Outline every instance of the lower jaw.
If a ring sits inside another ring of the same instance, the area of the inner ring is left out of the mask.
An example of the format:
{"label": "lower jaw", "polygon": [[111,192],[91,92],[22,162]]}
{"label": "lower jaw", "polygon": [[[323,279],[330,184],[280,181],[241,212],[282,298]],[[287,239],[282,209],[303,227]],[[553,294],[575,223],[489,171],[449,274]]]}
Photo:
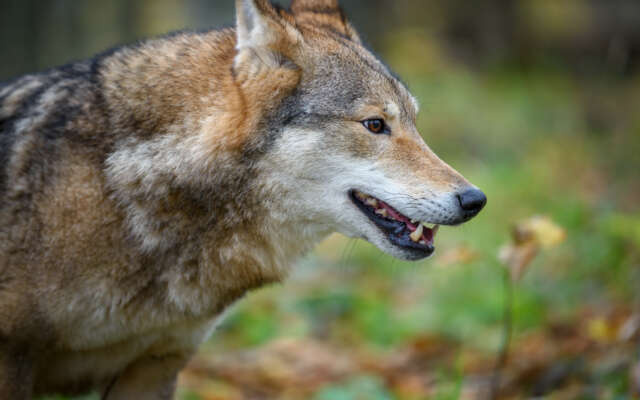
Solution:
{"label": "lower jaw", "polygon": [[395,247],[403,251],[411,254],[419,259],[426,258],[430,256],[434,253],[435,249],[434,245],[430,244],[426,246],[415,243],[409,239],[402,237],[398,237],[392,234],[388,234],[387,237],[388,241]]}
{"label": "lower jaw", "polygon": [[[408,233],[403,231],[401,232],[393,231],[393,226],[384,227],[379,225],[375,217],[370,216],[371,211],[366,208],[355,196],[353,192],[349,195],[355,204],[365,215],[369,216],[369,218],[383,234],[387,242],[391,244],[394,248],[394,250],[399,250],[401,255],[399,258],[402,258],[408,260],[418,260],[426,258],[430,256],[434,253],[435,249],[433,242],[424,245],[411,240]],[[398,253],[397,251],[393,251],[390,253]]]}

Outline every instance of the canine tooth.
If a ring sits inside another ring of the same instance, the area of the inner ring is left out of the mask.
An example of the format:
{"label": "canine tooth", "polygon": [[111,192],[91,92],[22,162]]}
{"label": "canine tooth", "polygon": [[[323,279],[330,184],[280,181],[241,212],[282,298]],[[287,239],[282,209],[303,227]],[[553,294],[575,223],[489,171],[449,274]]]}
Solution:
{"label": "canine tooth", "polygon": [[426,241],[422,240],[421,241],[420,239],[419,244],[423,245],[427,245]]}
{"label": "canine tooth", "polygon": [[379,209],[375,211],[376,213],[377,214],[383,217],[388,217],[388,213],[386,209]]}
{"label": "canine tooth", "polygon": [[377,207],[378,205],[378,201],[376,199],[369,197],[366,201],[365,203],[368,205],[373,207]]}
{"label": "canine tooth", "polygon": [[410,222],[415,225],[415,223],[416,225],[418,221],[414,219],[413,220],[412,218]]}
{"label": "canine tooth", "polygon": [[416,230],[412,233],[410,235],[411,240],[417,243],[418,242],[419,242],[422,237],[424,227],[421,225],[419,225]]}

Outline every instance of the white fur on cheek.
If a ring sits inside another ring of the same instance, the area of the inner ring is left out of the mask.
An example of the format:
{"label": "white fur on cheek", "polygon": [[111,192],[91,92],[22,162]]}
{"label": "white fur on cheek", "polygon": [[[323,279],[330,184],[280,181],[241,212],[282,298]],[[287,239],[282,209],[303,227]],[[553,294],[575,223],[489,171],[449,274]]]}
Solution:
{"label": "white fur on cheek", "polygon": [[270,184],[282,190],[283,209],[287,211],[283,218],[294,220],[305,224],[339,232],[351,237],[364,238],[391,255],[400,258],[408,257],[405,251],[391,244],[384,233],[363,214],[351,200],[349,194],[351,190],[358,190],[385,201],[402,213],[412,218],[435,223],[445,223],[453,216],[455,209],[448,195],[438,194],[426,186],[422,191],[426,196],[418,200],[407,193],[412,182],[407,178],[407,174],[399,175],[385,169],[384,165],[373,160],[354,157],[339,149],[318,151],[323,137],[322,133],[309,130],[286,130],[274,150],[267,159],[269,170],[274,171],[270,176]]}

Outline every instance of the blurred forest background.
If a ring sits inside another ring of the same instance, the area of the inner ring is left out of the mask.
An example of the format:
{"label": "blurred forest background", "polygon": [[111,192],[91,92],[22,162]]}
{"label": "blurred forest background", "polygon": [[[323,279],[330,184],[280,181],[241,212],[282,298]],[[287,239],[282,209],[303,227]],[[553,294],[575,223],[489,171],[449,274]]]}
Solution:
{"label": "blurred forest background", "polygon": [[[317,400],[379,399],[384,400],[516,398],[583,399],[638,399],[640,386],[640,0],[342,0],[345,10],[367,41],[407,83],[423,105],[418,127],[432,148],[487,193],[490,201],[485,211],[467,226],[441,229],[435,258],[414,265],[395,261],[364,242],[333,236],[302,262],[288,283],[258,291],[241,301],[180,378],[180,400],[308,399]],[[89,56],[113,46],[180,29],[202,29],[234,24],[233,0],[0,0],[0,80]],[[500,248],[516,238],[516,252],[531,239],[515,225],[536,215],[548,217],[535,235],[545,250],[529,265],[531,250],[518,260],[499,260]],[[563,243],[546,246],[548,237],[565,237]]]}

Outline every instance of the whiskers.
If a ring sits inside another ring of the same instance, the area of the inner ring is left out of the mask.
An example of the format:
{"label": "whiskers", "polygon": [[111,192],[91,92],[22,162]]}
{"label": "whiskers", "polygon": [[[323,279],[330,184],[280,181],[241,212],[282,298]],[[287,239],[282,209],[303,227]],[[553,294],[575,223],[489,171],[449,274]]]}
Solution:
{"label": "whiskers", "polygon": [[347,265],[348,267],[348,262],[351,257],[354,250],[357,245],[357,239],[355,239],[351,238],[344,247],[342,253],[339,264],[338,264],[341,269],[346,269]]}

